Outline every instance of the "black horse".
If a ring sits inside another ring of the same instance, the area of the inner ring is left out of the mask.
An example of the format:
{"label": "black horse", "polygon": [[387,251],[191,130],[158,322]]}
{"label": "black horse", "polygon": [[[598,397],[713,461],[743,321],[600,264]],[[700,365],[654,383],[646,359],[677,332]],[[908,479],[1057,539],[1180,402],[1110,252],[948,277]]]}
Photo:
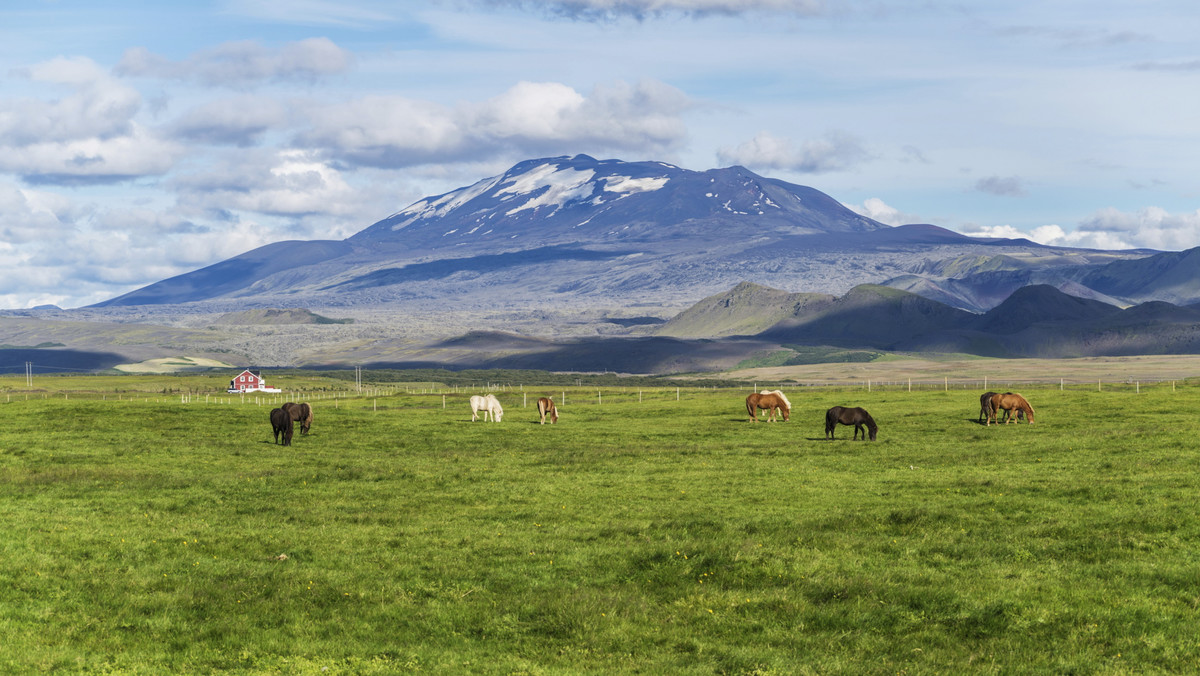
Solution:
{"label": "black horse", "polygon": [[[855,425],[854,439],[857,440],[859,432],[863,432],[863,440],[867,439],[868,432],[871,441],[875,441],[878,427],[874,420],[866,410],[860,407],[852,408],[835,406],[827,410],[825,426],[826,440],[834,439],[834,430],[838,424],[849,425]],[[866,430],[862,429],[865,424]]]}
{"label": "black horse", "polygon": [[282,445],[286,446],[290,446],[293,434],[293,421],[289,412],[281,408],[277,408],[270,411],[270,419],[273,429],[275,443],[280,443],[280,437],[282,434]]}
{"label": "black horse", "polygon": [[301,433],[307,435],[311,427],[313,420],[313,414],[311,406],[306,402],[302,403],[286,402],[281,407],[282,409],[289,412],[292,420],[300,423]]}

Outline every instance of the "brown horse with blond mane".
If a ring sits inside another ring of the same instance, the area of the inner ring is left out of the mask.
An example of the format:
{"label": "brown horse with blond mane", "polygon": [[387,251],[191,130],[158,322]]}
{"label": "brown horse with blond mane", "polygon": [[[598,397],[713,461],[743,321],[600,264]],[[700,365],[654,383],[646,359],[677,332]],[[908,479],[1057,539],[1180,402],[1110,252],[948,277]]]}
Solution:
{"label": "brown horse with blond mane", "polygon": [[[1010,393],[994,394],[989,401],[987,426],[996,420],[998,411],[1003,410],[1007,411],[1010,415],[1014,412],[1018,414],[1022,413],[1029,424],[1034,424],[1034,410],[1027,400],[1021,394]],[[1016,420],[1016,416],[1007,418],[1007,423],[1012,425]]]}
{"label": "brown horse with blond mane", "polygon": [[757,422],[757,410],[762,409],[768,411],[768,422],[774,422],[777,411],[782,417],[783,421],[788,421],[790,414],[790,407],[786,399],[782,395],[772,392],[767,394],[759,393],[752,393],[746,397],[746,408],[752,422]]}
{"label": "brown horse with blond mane", "polygon": [[546,397],[540,397],[537,402],[537,408],[540,418],[540,424],[545,424],[547,416],[549,416],[551,424],[555,423],[558,419],[558,415],[557,410],[552,398]]}

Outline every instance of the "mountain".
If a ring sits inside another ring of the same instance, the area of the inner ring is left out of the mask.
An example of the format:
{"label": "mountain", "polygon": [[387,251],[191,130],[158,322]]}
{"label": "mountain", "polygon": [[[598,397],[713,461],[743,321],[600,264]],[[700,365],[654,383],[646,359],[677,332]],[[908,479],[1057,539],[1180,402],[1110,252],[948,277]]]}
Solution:
{"label": "mountain", "polygon": [[1049,285],[1031,285],[1017,290],[997,306],[983,315],[973,328],[979,331],[998,334],[1012,334],[1036,325],[1053,322],[1066,324],[1095,322],[1120,312],[1119,308],[1107,303],[1069,295]]}
{"label": "mountain", "polygon": [[749,282],[742,282],[731,290],[705,298],[656,329],[657,335],[685,338],[704,338],[753,334],[761,332],[783,320],[804,313],[810,308],[830,305],[835,300],[834,296],[827,294],[791,293]]}
{"label": "mountain", "polygon": [[522,161],[504,173],[445,194],[422,199],[342,241],[279,242],[105,301],[94,308],[177,305],[218,308],[224,312],[285,305],[320,309],[373,308],[394,312],[414,309],[467,312],[485,309],[658,307],[673,311],[746,281],[778,288],[839,295],[862,283],[880,283],[914,274],[930,280],[982,270],[1030,270],[1049,265],[1065,268],[1142,256],[1146,253],[1092,252],[1041,246],[1028,241],[972,238],[932,225],[887,226],[855,213],[819,190],[757,175],[740,166],[696,172],[660,162],[627,162],[579,156]]}
{"label": "mountain", "polygon": [[763,338],[792,343],[892,349],[918,337],[955,329],[967,325],[975,317],[971,313],[910,293],[878,285],[860,285],[827,305],[808,307],[758,335]]}
{"label": "mountain", "polygon": [[[770,328],[743,339],[756,339],[768,344],[779,344],[800,354],[806,346],[924,352],[952,352],[999,357],[1070,357],[1116,355],[1190,353],[1200,350],[1200,308],[1182,307],[1157,300],[1124,309],[1090,299],[1074,297],[1046,284],[1021,288],[987,313],[974,314],[904,291],[876,285],[862,285],[837,298],[823,298],[807,304],[797,304],[787,316],[779,320],[781,306],[762,299],[789,300],[801,295],[756,286],[740,285],[727,293],[704,299],[658,328],[666,334],[678,320],[688,327],[725,326],[725,318],[736,315],[741,326],[751,326],[776,321]],[[693,331],[695,337],[704,337],[703,332]]]}

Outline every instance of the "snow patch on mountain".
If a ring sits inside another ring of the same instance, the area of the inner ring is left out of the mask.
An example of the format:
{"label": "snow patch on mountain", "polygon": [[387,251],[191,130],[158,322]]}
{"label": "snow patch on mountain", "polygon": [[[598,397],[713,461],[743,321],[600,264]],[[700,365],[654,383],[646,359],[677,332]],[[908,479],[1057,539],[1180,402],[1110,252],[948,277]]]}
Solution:
{"label": "snow patch on mountain", "polygon": [[670,179],[666,177],[658,177],[636,178],[618,175],[604,178],[604,189],[609,192],[613,192],[629,194],[655,191],[665,186]]}
{"label": "snow patch on mountain", "polygon": [[420,219],[441,217],[475,198],[488,192],[499,181],[501,177],[491,177],[480,181],[470,186],[456,190],[434,198],[424,198],[395,214],[391,217],[411,215],[411,217],[391,226],[392,231],[397,231]]}
{"label": "snow patch on mountain", "polygon": [[590,182],[595,175],[595,170],[562,169],[552,164],[541,165],[513,178],[497,191],[497,195],[508,195],[521,196],[541,191],[540,195],[528,200],[523,204],[507,212],[507,216],[543,206],[554,206],[555,210],[567,203],[587,197],[592,193],[593,187]]}

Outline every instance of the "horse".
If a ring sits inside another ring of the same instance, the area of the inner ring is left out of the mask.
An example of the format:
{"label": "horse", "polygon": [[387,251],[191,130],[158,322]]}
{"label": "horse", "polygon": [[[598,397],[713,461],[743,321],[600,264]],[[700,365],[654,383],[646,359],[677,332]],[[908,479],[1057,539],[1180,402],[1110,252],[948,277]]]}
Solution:
{"label": "horse", "polygon": [[[980,396],[980,413],[978,418],[978,422],[984,422],[988,416],[990,408],[990,402],[992,397],[999,393],[993,392],[986,392]],[[1010,410],[1005,410],[1005,422],[1013,414]],[[1017,414],[1020,419],[1024,419],[1024,412],[1018,409]]]}
{"label": "horse", "polygon": [[772,394],[776,395],[781,398],[784,404],[790,413],[791,403],[781,390],[763,390],[759,393],[764,395],[768,394]]}
{"label": "horse", "polygon": [[779,394],[771,393],[767,394],[757,393],[752,393],[746,397],[746,408],[751,421],[757,423],[757,410],[764,409],[768,411],[768,422],[774,422],[777,410],[782,416],[783,421],[789,421],[790,409],[786,399]]}
{"label": "horse", "polygon": [[545,424],[547,416],[549,414],[551,424],[555,423],[558,419],[558,415],[557,410],[552,398],[546,397],[540,397],[537,402],[537,407],[540,418],[540,424]]}
{"label": "horse", "polygon": [[[1013,393],[995,394],[989,401],[989,413],[987,423],[988,427],[996,418],[998,411],[1002,409],[1008,412],[1017,411],[1018,415],[1023,412],[1028,424],[1034,424],[1034,412],[1032,407],[1022,395]],[[1016,421],[1010,416],[1005,421],[1010,424]]]}
{"label": "horse", "polygon": [[299,422],[302,434],[307,435],[311,427],[313,420],[313,412],[311,407],[307,402],[301,403],[288,402],[281,406],[282,409],[289,412],[293,421]]}
{"label": "horse", "polygon": [[[834,432],[837,424],[854,425],[854,440],[858,439],[859,432],[863,432],[863,440],[867,440],[868,432],[871,442],[876,440],[878,426],[868,412],[861,407],[851,408],[839,406],[834,406],[826,412],[825,432],[827,441],[834,439]],[[862,430],[865,424],[866,430]]]}
{"label": "horse", "polygon": [[497,398],[493,394],[488,394],[484,396],[475,395],[469,398],[472,410],[472,422],[476,421],[478,413],[482,411],[485,422],[490,418],[494,422],[500,422],[503,415],[503,410]]}
{"label": "horse", "polygon": [[280,443],[280,437],[282,434],[282,445],[286,446],[290,446],[293,434],[293,421],[289,412],[281,408],[275,408],[270,413],[270,420],[272,425],[275,443]]}

